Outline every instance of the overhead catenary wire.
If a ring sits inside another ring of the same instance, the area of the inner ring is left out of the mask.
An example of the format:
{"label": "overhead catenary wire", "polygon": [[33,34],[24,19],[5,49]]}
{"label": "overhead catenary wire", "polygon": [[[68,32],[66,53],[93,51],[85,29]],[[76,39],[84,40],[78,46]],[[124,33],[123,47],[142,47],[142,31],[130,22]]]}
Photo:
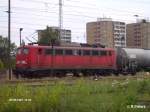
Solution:
{"label": "overhead catenary wire", "polygon": [[[94,7],[88,7],[75,5],[65,5],[62,7],[67,7],[65,6],[70,7],[80,8],[79,7],[81,8],[90,10],[93,9],[93,8],[98,10],[98,8]],[[34,2],[34,3],[38,2],[43,3],[52,4],[57,6],[60,4],[56,3],[58,4],[54,3],[53,3],[45,1],[29,0],[20,0],[23,1]],[[136,12],[131,11],[133,10],[129,10],[119,9],[121,8],[117,9],[108,7],[105,9],[116,10],[122,12],[127,12],[130,13],[128,12],[132,13],[130,12],[134,13],[138,13]],[[138,2],[140,0],[136,0],[138,4]],[[79,2],[81,1],[77,1],[75,2]],[[73,0],[68,0],[71,1]],[[143,2],[142,0],[141,2]],[[148,3],[150,3],[149,1]],[[84,4],[86,4],[85,2]],[[1,6],[0,5],[0,7],[1,7]]]}
{"label": "overhead catenary wire", "polygon": [[[19,11],[22,10],[27,11],[25,10],[29,10],[33,12],[34,11],[39,13],[40,12],[53,13],[57,14],[58,12],[55,11],[57,10],[53,11],[47,11],[44,9],[31,8],[19,7],[11,7],[14,9],[19,9]],[[122,10],[118,9],[107,8],[107,10],[111,10],[112,12],[112,10],[117,11],[121,11],[122,12],[121,15],[124,15],[122,14],[127,15],[130,13],[130,14],[134,13],[138,13],[136,12],[128,11],[124,10],[120,9]],[[77,13],[80,13],[80,16],[82,16],[81,13],[79,12]],[[88,15],[87,17],[89,17]],[[76,7],[76,6],[75,5],[75,7]],[[74,12],[74,11],[73,10],[73,12]],[[117,13],[116,12],[116,14],[117,14]],[[119,15],[119,14],[118,13],[118,15]],[[86,16],[86,15],[85,14],[85,16]]]}
{"label": "overhead catenary wire", "polygon": [[[27,19],[29,18],[27,17],[22,17],[24,13],[24,16],[27,16],[27,14],[30,16],[30,13],[32,13],[32,16],[34,15],[36,17],[29,17],[31,19],[33,19],[37,21],[40,20],[39,22],[47,21],[48,25],[50,23],[46,20],[54,21],[53,20],[49,18],[52,16],[55,20],[55,16],[58,17],[58,10],[55,8],[57,8],[59,4],[54,2],[43,0],[17,0],[20,1],[29,2],[41,4],[47,4],[49,5],[45,6],[47,8],[32,7],[32,8],[21,6],[14,5],[12,8],[12,18],[13,24],[20,25],[24,25],[29,28],[29,27],[33,26],[34,27],[33,29],[37,27],[43,27],[47,24],[41,24],[37,22],[34,23],[29,21],[26,21],[24,22],[19,20]],[[93,21],[97,18],[96,15],[96,14],[98,15],[100,9],[96,7],[96,3],[94,8],[94,4],[89,6],[86,6],[89,4],[85,3],[84,5],[80,5],[81,2],[82,4],[82,1],[74,0],[64,0],[70,3],[68,3],[63,5],[65,11],[64,14],[63,13],[64,19],[64,25],[68,26],[65,23],[69,22],[70,23],[76,21],[77,25],[79,22],[79,24],[81,23],[80,20],[82,20],[84,24],[89,21],[93,20]],[[140,15],[139,11],[137,10],[121,9],[122,8],[116,9],[118,8],[113,8],[107,7],[107,10],[113,11],[113,15],[122,15],[124,20],[125,19],[127,19],[124,17],[131,15],[131,17],[133,13],[137,13]],[[7,7],[1,5],[0,8],[1,12],[4,12]],[[83,24],[78,27],[82,27],[78,29],[78,30],[82,29]],[[75,10],[78,9],[83,9],[79,11],[77,11]],[[68,11],[66,11],[69,7],[70,10]],[[66,18],[69,17],[70,17],[70,20]],[[89,10],[90,14],[87,13]],[[53,9],[50,7],[53,6]],[[0,15],[0,19],[2,19],[1,17]],[[106,6],[105,8],[102,9],[106,9]],[[94,14],[95,14],[95,16],[93,16]],[[38,19],[35,18],[37,17]],[[140,0],[136,0],[138,1]],[[97,13],[95,13],[96,11]],[[56,22],[55,24],[57,24]],[[73,28],[72,30],[74,30]],[[84,11],[85,10],[87,11]],[[117,13],[118,12],[120,13]]]}
{"label": "overhead catenary wire", "polygon": [[[80,6],[76,5],[65,5],[62,7],[68,7],[81,8],[91,10],[91,9],[98,10],[99,10],[99,8],[93,7]],[[129,12],[129,10],[119,9],[121,8],[117,9],[108,7],[105,9],[115,10],[123,12],[134,13],[136,13],[130,10]],[[48,2],[42,2],[45,3],[52,4],[58,6],[60,4],[56,4]],[[29,9],[33,9],[37,10],[38,9],[32,8]],[[33,0],[30,0],[31,3]],[[36,1],[37,0],[33,1],[36,2]],[[25,8],[25,7],[21,7],[24,8]],[[0,7],[1,7],[1,6],[0,5]],[[27,9],[28,8],[26,8],[26,9]]]}
{"label": "overhead catenary wire", "polygon": [[30,42],[33,43],[33,41],[31,41],[28,37],[24,37]]}
{"label": "overhead catenary wire", "polygon": [[35,39],[35,35],[36,36],[38,32],[36,30],[35,32],[25,37],[30,37],[34,39],[36,41],[38,41],[38,39]]}
{"label": "overhead catenary wire", "polygon": [[[96,17],[86,16],[88,15],[83,15],[71,14],[66,14],[66,15],[79,16],[91,18],[95,18]],[[47,13],[57,13],[55,12],[51,12],[47,11]],[[46,12],[42,10],[41,12]],[[30,11],[31,9],[32,8],[29,9]],[[38,10],[36,9],[35,9],[36,11]],[[29,8],[25,8],[27,9]],[[18,8],[19,8],[19,7],[18,6]],[[21,9],[22,9],[22,8],[21,7]],[[24,10],[25,10],[25,9],[24,8]],[[78,11],[78,13],[79,13],[79,12]]]}

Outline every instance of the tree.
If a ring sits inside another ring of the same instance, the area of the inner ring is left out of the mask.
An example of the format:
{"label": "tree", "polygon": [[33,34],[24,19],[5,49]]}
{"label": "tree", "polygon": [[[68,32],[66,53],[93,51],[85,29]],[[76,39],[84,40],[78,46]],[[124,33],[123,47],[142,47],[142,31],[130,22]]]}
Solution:
{"label": "tree", "polygon": [[59,31],[51,28],[47,26],[47,28],[45,30],[41,31],[41,37],[39,41],[37,42],[41,45],[58,45],[60,42],[58,36],[59,38]]}
{"label": "tree", "polygon": [[1,60],[0,58],[0,71],[4,69],[4,66],[2,61]]}
{"label": "tree", "polygon": [[[8,61],[8,39],[1,36],[0,37],[0,59],[3,64],[2,66],[5,68],[8,68],[8,63],[11,63],[9,62]],[[10,51],[12,55],[17,47],[15,44],[16,43],[11,43],[10,46]],[[12,61],[12,60],[11,59],[11,61]]]}

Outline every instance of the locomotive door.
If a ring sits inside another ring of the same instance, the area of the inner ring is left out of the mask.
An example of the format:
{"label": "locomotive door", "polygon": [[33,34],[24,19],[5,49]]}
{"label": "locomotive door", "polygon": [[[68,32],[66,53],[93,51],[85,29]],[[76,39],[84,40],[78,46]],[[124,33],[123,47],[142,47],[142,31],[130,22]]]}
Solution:
{"label": "locomotive door", "polygon": [[38,53],[37,58],[37,64],[39,68],[40,66],[40,69],[43,65],[43,60],[44,62],[43,57],[43,50],[42,49],[38,49],[38,51],[37,55]]}
{"label": "locomotive door", "polygon": [[108,66],[112,67],[113,66],[113,62],[114,58],[113,59],[114,52],[110,51],[108,51],[107,54],[107,60]]}

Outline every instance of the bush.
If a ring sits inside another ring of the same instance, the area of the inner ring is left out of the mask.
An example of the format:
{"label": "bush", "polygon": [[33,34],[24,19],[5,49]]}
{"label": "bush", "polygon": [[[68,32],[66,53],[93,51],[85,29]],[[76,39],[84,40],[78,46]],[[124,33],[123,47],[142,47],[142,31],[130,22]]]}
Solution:
{"label": "bush", "polygon": [[[54,85],[48,85],[50,84],[46,82],[44,86],[28,86],[19,84],[14,86],[10,85],[0,85],[0,112],[101,112],[149,112],[148,108],[144,109],[128,108],[126,108],[132,105],[137,105],[138,103],[139,97],[141,100],[141,96],[145,96],[145,94],[140,95],[142,94],[137,91],[144,92],[148,92],[149,82],[150,80],[145,80],[141,82],[133,81],[129,81],[128,83],[124,83],[124,81],[118,81],[113,87],[111,81],[92,81],[81,79],[77,81],[72,85],[67,85],[63,82],[59,82]],[[8,100],[12,98],[33,99],[29,102],[24,101],[20,102],[10,101]],[[122,85],[125,84],[127,85]]]}
{"label": "bush", "polygon": [[0,59],[0,71],[4,69],[4,65],[2,61]]}
{"label": "bush", "polygon": [[146,93],[150,94],[150,85],[148,81],[145,80],[141,82],[140,81],[138,89],[138,93],[142,94]]}
{"label": "bush", "polygon": [[10,65],[10,66],[12,69],[15,68],[16,60],[14,59],[10,59],[10,62],[7,61],[9,60],[0,60],[0,71],[2,68],[2,70],[10,68],[9,67],[9,63]]}

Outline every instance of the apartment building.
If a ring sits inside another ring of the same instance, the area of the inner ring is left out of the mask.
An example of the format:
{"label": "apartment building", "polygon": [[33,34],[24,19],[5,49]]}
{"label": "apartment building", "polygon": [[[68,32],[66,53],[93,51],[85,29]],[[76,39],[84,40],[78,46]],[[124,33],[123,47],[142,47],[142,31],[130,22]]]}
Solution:
{"label": "apartment building", "polygon": [[[60,37],[61,42],[71,43],[71,30],[63,29],[61,29],[61,39]],[[41,35],[43,32],[41,32],[45,30],[46,29],[42,30],[38,30],[38,39],[42,38]],[[59,27],[47,27],[53,29],[55,31],[59,31]]]}
{"label": "apartment building", "polygon": [[127,47],[136,48],[141,48],[150,49],[150,22],[145,21],[147,20],[142,20],[140,21],[139,21],[136,23],[127,24]]}
{"label": "apartment building", "polygon": [[126,47],[126,24],[123,22],[116,21],[112,21],[112,19],[110,18],[101,18],[97,19],[97,21],[87,23],[86,25],[87,41],[88,44],[101,44],[107,47],[113,48],[116,47]]}

